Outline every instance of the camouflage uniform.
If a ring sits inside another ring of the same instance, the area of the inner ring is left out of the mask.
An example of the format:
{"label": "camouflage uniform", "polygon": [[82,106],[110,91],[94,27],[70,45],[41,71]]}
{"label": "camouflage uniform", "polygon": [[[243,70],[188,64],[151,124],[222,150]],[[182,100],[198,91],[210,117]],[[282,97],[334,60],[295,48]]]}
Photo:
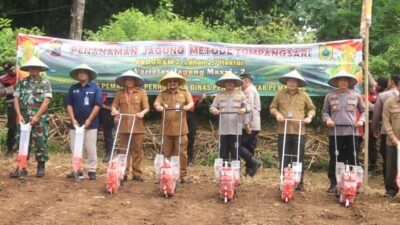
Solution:
{"label": "camouflage uniform", "polygon": [[[14,97],[19,97],[20,112],[25,122],[29,122],[32,118],[38,111],[41,105],[46,97],[52,98],[52,90],[50,82],[39,75],[34,77],[30,76],[21,80],[17,83],[16,88],[14,93]],[[31,146],[33,146],[35,150],[35,155],[36,161],[40,162],[44,162],[48,160],[47,146],[48,132],[48,115],[47,110],[41,117],[37,124],[33,125],[31,133]],[[17,135],[17,140],[19,140],[20,132],[20,126],[18,126]]]}

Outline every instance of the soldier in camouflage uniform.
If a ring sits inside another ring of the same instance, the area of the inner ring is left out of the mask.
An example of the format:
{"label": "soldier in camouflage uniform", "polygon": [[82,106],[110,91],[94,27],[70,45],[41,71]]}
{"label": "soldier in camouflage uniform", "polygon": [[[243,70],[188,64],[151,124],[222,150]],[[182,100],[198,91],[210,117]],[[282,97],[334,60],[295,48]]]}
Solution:
{"label": "soldier in camouflage uniform", "polygon": [[[48,131],[48,117],[47,110],[52,98],[52,90],[50,82],[39,75],[40,72],[48,70],[47,66],[37,58],[33,57],[20,68],[21,70],[29,72],[29,76],[21,80],[17,83],[14,95],[14,105],[18,123],[29,123],[32,125],[31,136],[31,146],[35,151],[35,158],[38,163],[37,168],[37,177],[41,177],[45,176],[45,162],[48,161],[47,147]],[[25,167],[21,172],[18,170],[9,174],[13,178],[27,176],[27,171]],[[18,127],[17,136],[17,140],[19,140],[20,131],[20,127]]]}

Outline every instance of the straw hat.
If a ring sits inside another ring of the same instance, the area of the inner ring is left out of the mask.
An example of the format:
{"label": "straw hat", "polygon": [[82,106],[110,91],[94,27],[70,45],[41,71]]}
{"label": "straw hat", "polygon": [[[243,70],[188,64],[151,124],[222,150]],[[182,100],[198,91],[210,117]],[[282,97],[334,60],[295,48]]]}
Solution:
{"label": "straw hat", "polygon": [[170,71],[172,72],[167,73],[165,76],[160,79],[159,84],[163,86],[167,86],[168,80],[173,79],[177,79],[178,81],[179,86],[184,85],[186,83],[186,79],[182,76],[176,73],[176,72]]}
{"label": "straw hat", "polygon": [[78,72],[79,70],[83,70],[87,71],[89,75],[89,79],[92,80],[96,79],[97,75],[97,73],[94,69],[90,67],[86,64],[80,64],[70,71],[69,76],[70,74],[70,77],[76,80],[78,80]]}
{"label": "straw hat", "polygon": [[29,68],[33,67],[40,68],[42,72],[43,71],[47,71],[49,69],[48,66],[41,61],[37,58],[35,57],[33,57],[20,67],[20,69],[23,71],[29,71]]}
{"label": "straw hat", "polygon": [[116,78],[116,83],[121,86],[126,87],[125,82],[126,82],[126,78],[133,78],[135,81],[135,85],[138,86],[144,84],[144,79],[142,78],[137,74],[131,70],[129,70],[120,75]]}
{"label": "straw hat", "polygon": [[358,81],[356,77],[355,77],[351,74],[343,70],[332,77],[328,80],[328,84],[334,87],[338,87],[338,79],[341,78],[346,78],[349,82],[349,87],[353,87]]}
{"label": "straw hat", "polygon": [[235,87],[241,86],[243,83],[243,81],[236,75],[230,71],[227,71],[224,75],[217,80],[215,84],[220,87],[225,88],[225,82],[228,81],[234,81],[235,83]]}
{"label": "straw hat", "polygon": [[286,74],[279,78],[280,83],[287,85],[287,79],[294,79],[298,80],[299,84],[299,87],[303,87],[307,85],[307,83],[306,81],[297,70],[294,70]]}

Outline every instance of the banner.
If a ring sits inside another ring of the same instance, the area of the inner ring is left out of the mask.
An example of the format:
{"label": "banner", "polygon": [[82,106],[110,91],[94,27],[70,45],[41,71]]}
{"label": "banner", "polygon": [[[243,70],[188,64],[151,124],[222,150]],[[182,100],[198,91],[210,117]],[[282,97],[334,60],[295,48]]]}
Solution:
{"label": "banner", "polygon": [[[212,94],[222,90],[214,84],[226,71],[231,71],[236,74],[249,73],[255,77],[254,83],[262,96],[272,96],[284,87],[277,79],[283,75],[295,69],[309,82],[305,90],[312,96],[321,96],[334,89],[327,84],[327,80],[342,69],[354,75],[359,81],[355,88],[361,90],[359,85],[362,80],[362,71],[359,64],[362,60],[362,41],[358,39],[308,44],[278,45],[251,45],[187,41],[146,41],[124,42],[103,42],[83,41],[19,34],[18,38],[17,65],[19,67],[34,55],[42,60],[51,69],[42,75],[51,81],[54,92],[67,92],[71,84],[77,82],[69,77],[69,71],[79,64],[86,63],[98,72],[98,76],[95,81],[104,91],[114,92],[119,88],[115,83],[115,78],[126,71],[131,69],[144,78],[145,82],[143,86],[149,95],[156,95],[164,88],[158,84],[159,79],[171,70],[175,71],[187,78],[187,87],[194,96],[204,93]],[[18,77],[23,77],[28,75],[18,69]]]}

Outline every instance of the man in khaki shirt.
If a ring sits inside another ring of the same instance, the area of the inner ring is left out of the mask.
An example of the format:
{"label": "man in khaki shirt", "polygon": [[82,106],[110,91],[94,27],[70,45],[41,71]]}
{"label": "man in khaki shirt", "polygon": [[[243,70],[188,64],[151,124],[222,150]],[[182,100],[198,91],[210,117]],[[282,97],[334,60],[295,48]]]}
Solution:
{"label": "man in khaki shirt", "polygon": [[[180,148],[180,165],[181,169],[180,173],[181,179],[181,183],[191,183],[190,179],[186,177],[187,173],[188,158],[187,157],[187,144],[188,140],[187,137],[188,129],[187,125],[186,112],[183,112],[181,120],[181,112],[173,110],[167,110],[165,113],[163,132],[164,132],[164,140],[163,149],[165,157],[169,157],[178,155],[178,151]],[[174,72],[169,72],[159,81],[160,85],[167,87],[167,89],[160,92],[154,103],[154,107],[158,112],[162,112],[166,109],[182,109],[186,111],[190,110],[194,105],[191,94],[185,89],[179,87],[186,83],[186,79],[180,75]],[[179,134],[181,134],[181,142],[179,147]],[[182,131],[178,130],[182,126]],[[180,125],[180,120],[183,123]]]}
{"label": "man in khaki shirt", "polygon": [[149,106],[147,94],[145,90],[138,87],[136,87],[144,83],[144,80],[138,75],[129,69],[128,71],[121,75],[116,79],[116,83],[123,88],[116,93],[112,106],[112,115],[116,116],[120,113],[127,114],[131,114],[136,116],[133,132],[130,130],[132,129],[133,117],[124,116],[119,118],[123,120],[121,121],[119,129],[120,145],[123,148],[127,148],[130,135],[132,134],[129,152],[127,160],[127,165],[124,177],[124,180],[127,181],[130,168],[131,167],[133,175],[132,181],[143,181],[141,166],[143,148],[144,134],[144,126],[143,117],[149,110],[150,106]]}
{"label": "man in khaki shirt", "polygon": [[[315,114],[315,107],[307,93],[299,90],[299,87],[305,87],[307,84],[303,77],[295,70],[279,78],[279,81],[287,86],[287,88],[277,93],[269,107],[272,115],[276,117],[278,124],[278,145],[280,164],[282,161],[283,143],[284,135],[284,129],[285,119],[291,119],[302,120],[302,123],[309,124],[314,116]],[[299,128],[299,123],[295,121],[288,121],[287,126],[286,135],[285,154],[293,155],[297,155]],[[302,162],[303,168],[300,182],[296,189],[298,191],[304,191],[303,181],[304,171],[304,147],[305,141],[304,132],[305,134],[304,126],[302,126],[300,142],[300,151],[299,162]],[[297,161],[295,157],[286,157],[282,167],[286,167],[289,163]],[[307,117],[305,117],[305,110],[307,110]]]}
{"label": "man in khaki shirt", "polygon": [[[385,187],[386,191],[385,196],[390,197],[394,197],[398,192],[398,187],[396,183],[397,167],[397,146],[399,145],[400,133],[400,96],[393,96],[387,100],[384,104],[383,111],[383,124],[386,130],[387,135],[386,138],[386,166]],[[396,84],[400,92],[399,83],[398,79]]]}

